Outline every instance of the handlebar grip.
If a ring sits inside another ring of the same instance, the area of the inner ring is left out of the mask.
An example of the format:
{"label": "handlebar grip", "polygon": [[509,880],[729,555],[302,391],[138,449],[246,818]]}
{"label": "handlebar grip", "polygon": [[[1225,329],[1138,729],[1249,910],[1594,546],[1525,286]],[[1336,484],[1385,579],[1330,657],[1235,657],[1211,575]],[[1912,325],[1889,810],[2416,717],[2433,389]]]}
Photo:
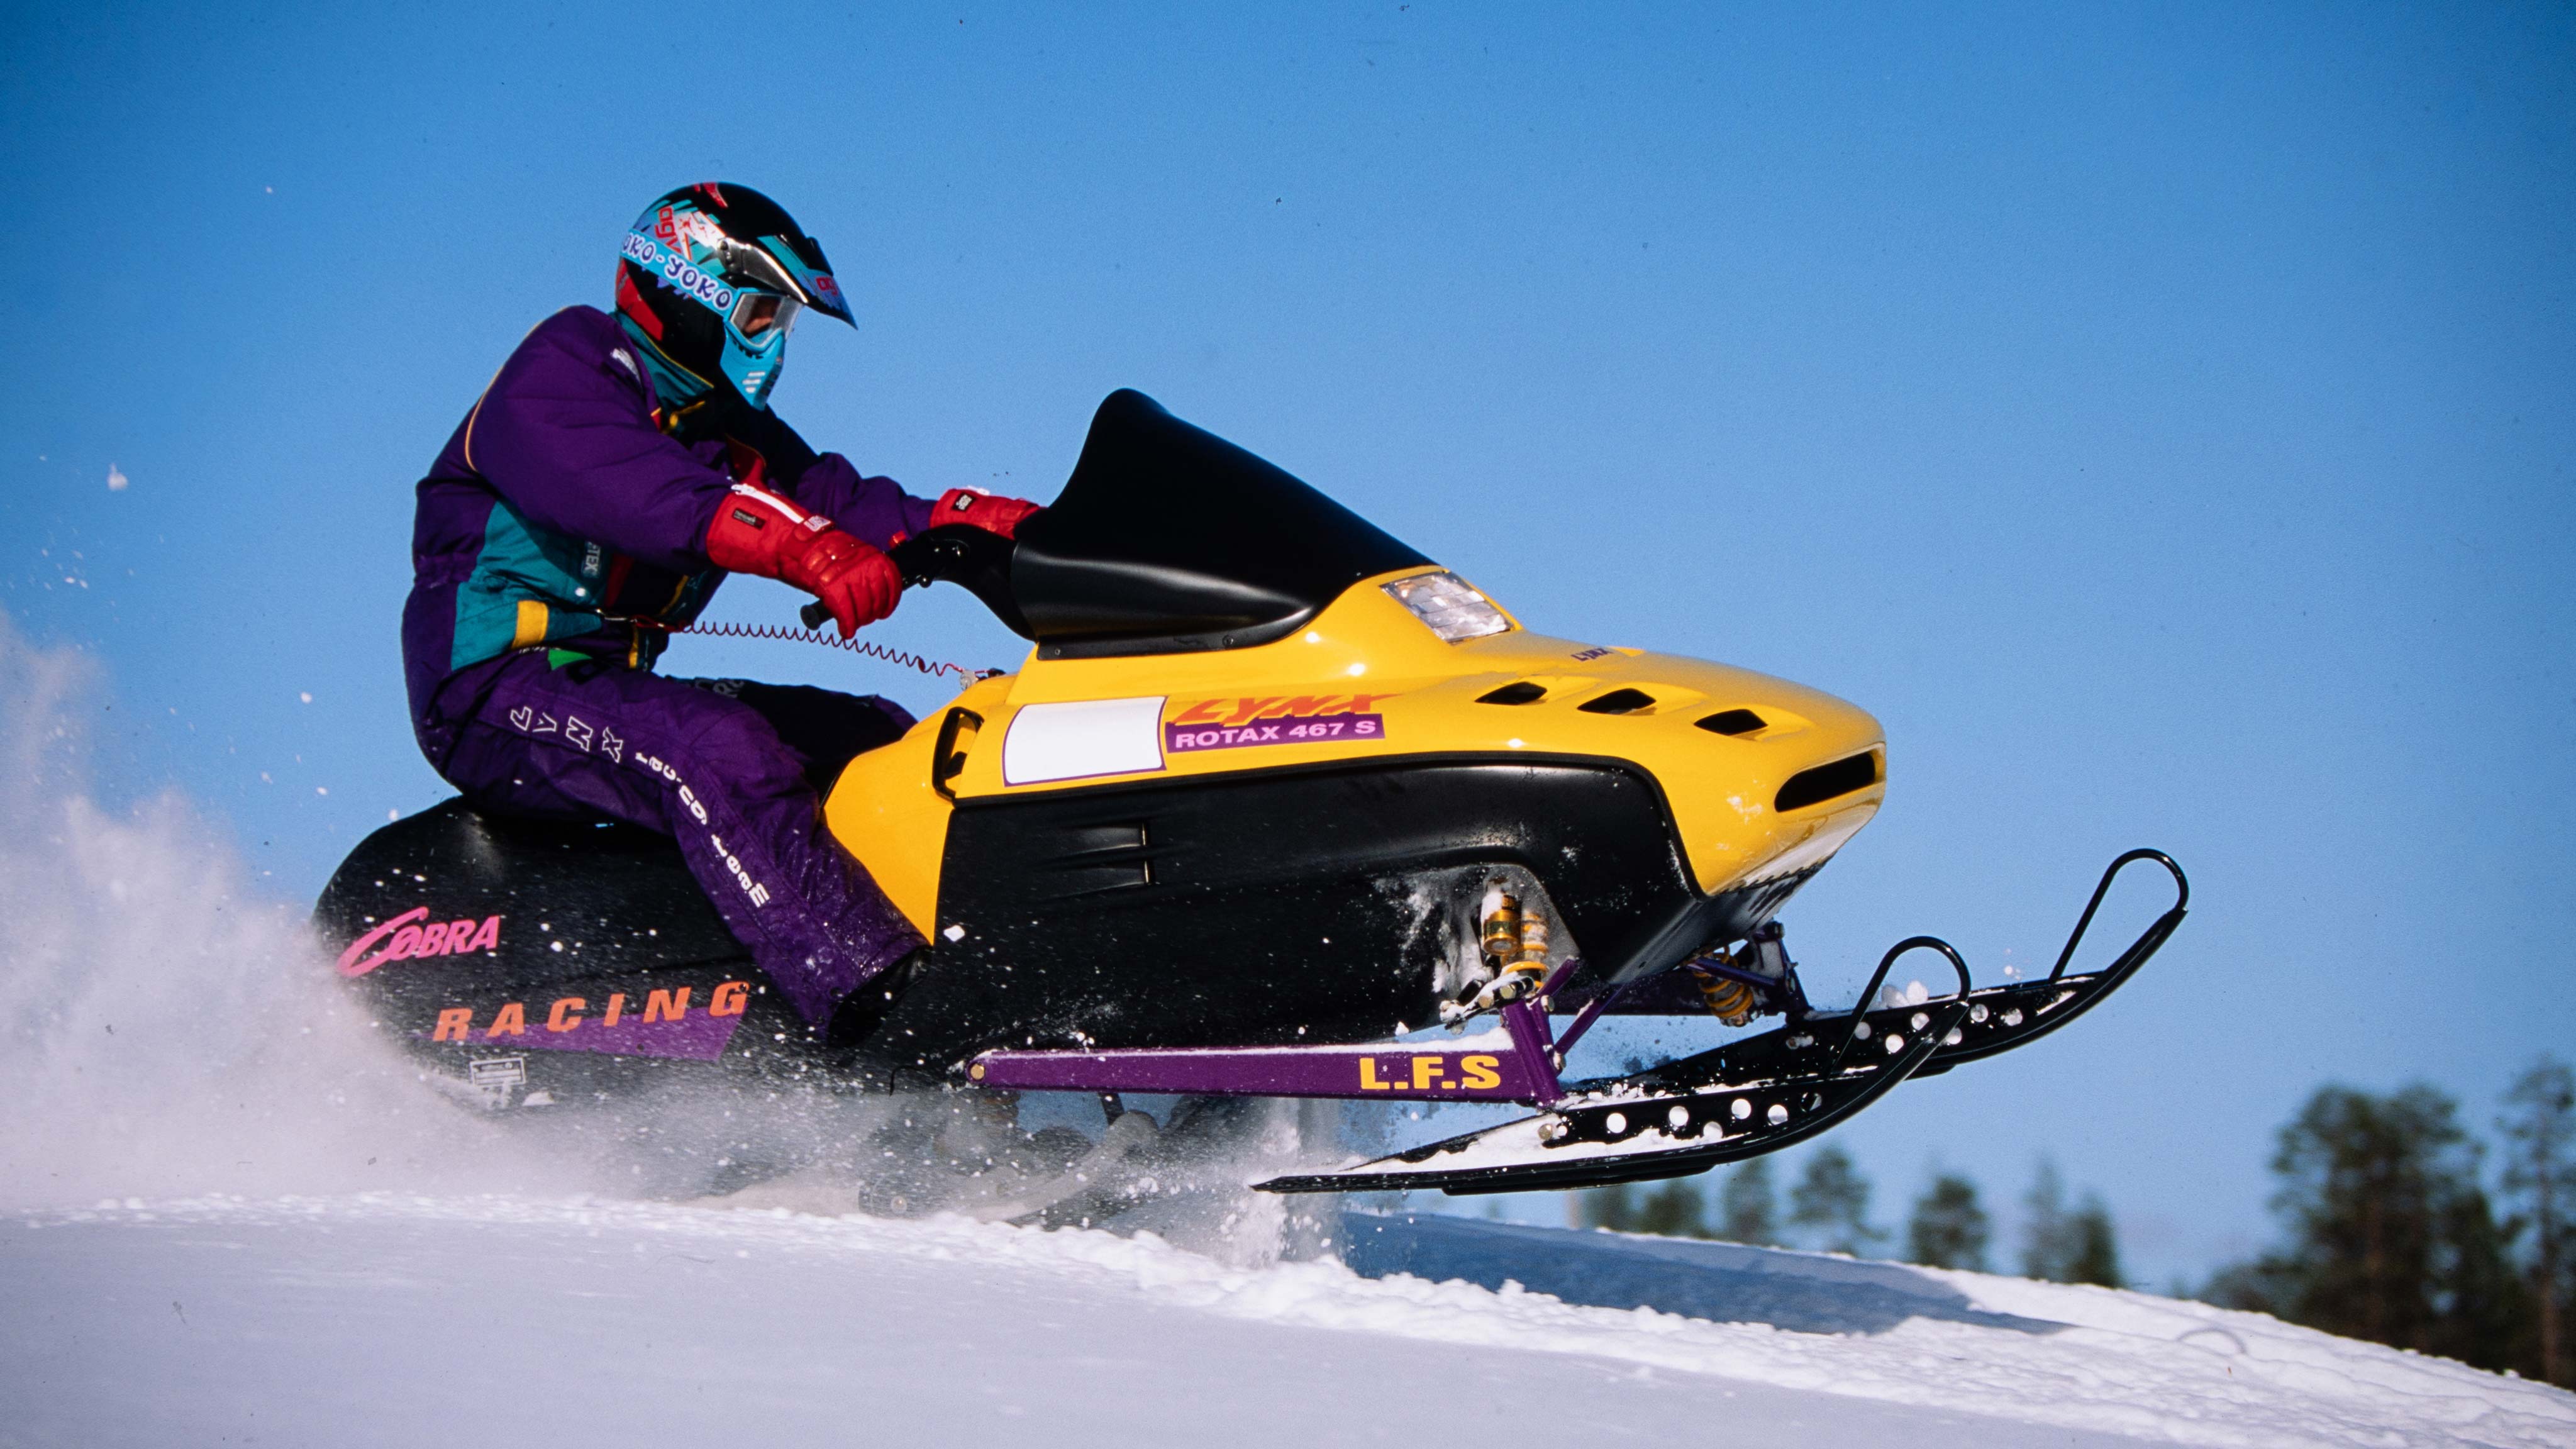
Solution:
{"label": "handlebar grip", "polygon": [[820,629],[833,618],[829,606],[818,600],[807,604],[799,611],[799,617],[804,626],[809,629]]}

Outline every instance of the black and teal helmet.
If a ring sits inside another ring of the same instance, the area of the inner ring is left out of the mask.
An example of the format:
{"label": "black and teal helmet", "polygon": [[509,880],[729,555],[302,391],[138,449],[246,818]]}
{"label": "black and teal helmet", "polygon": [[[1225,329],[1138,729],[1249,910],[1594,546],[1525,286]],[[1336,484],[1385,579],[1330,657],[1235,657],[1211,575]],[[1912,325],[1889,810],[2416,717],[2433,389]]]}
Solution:
{"label": "black and teal helmet", "polygon": [[781,371],[787,338],[802,310],[812,308],[854,326],[854,320],[819,245],[772,199],[745,186],[710,181],[665,193],[639,217],[622,243],[616,295],[618,313],[655,355],[657,381],[695,399],[723,380],[754,408],[763,406]]}

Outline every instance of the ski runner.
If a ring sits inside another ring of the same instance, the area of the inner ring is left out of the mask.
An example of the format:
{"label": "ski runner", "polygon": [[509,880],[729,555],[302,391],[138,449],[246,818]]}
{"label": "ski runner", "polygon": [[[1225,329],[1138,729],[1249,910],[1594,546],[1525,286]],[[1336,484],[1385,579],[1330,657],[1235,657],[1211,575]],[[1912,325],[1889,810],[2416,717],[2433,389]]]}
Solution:
{"label": "ski runner", "polygon": [[893,612],[903,581],[883,550],[933,523],[973,525],[1008,538],[1036,505],[962,488],[929,502],[809,446],[767,407],[796,318],[808,308],[855,325],[821,248],[771,199],[738,184],[700,183],[659,197],[623,239],[613,315],[574,305],[538,324],[491,380],[418,487],[413,584],[402,624],[407,684],[417,738],[431,764],[477,808],[526,817],[617,820],[669,834],[730,929],[805,1020],[837,1041],[854,1038],[884,1010],[922,939],[822,825],[818,796],[854,754],[898,737],[914,720],[894,702],[804,687],[670,678],[652,672],[669,630],[691,623],[729,570],[782,580],[819,598],[845,638]]}

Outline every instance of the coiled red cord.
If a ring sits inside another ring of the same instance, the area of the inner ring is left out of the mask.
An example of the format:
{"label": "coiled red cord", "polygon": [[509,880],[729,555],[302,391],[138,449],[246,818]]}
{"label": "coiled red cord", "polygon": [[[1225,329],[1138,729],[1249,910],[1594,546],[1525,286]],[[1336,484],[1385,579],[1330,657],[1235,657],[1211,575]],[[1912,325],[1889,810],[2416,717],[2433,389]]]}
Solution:
{"label": "coiled red cord", "polygon": [[664,630],[668,633],[808,643],[846,649],[862,656],[916,669],[930,676],[954,673],[963,683],[970,684],[1002,671],[972,669],[952,662],[935,660],[858,638],[844,639],[824,631],[759,624],[719,622],[692,624],[684,628]]}

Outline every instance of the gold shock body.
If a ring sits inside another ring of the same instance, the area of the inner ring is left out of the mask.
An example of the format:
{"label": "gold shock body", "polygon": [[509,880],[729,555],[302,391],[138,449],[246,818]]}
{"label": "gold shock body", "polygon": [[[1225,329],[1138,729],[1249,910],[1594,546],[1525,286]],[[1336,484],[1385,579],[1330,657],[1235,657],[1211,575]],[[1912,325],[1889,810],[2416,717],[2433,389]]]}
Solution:
{"label": "gold shock body", "polygon": [[[1210,652],[1090,659],[1027,659],[1018,673],[977,682],[893,744],[857,757],[826,801],[827,825],[925,936],[934,929],[950,802],[932,787],[934,748],[949,710],[967,710],[981,725],[960,720],[951,753],[963,761],[943,782],[961,801],[1334,762],[1426,756],[1570,756],[1625,761],[1653,778],[1671,809],[1693,879],[1709,894],[1820,863],[1874,815],[1884,797],[1884,730],[1870,714],[1826,694],[1762,674],[1682,657],[1511,631],[1453,644],[1442,641],[1381,586],[1432,569],[1411,567],[1355,583],[1299,632],[1266,645]],[[1160,768],[1066,780],[1006,785],[1002,749],[1017,713],[1033,705],[1159,699],[1160,743],[1177,724],[1217,731],[1343,714],[1378,715],[1380,730],[1364,738],[1343,730],[1245,746],[1163,751]],[[1773,798],[1793,774],[1868,751],[1878,782],[1802,809],[1775,811]],[[1762,727],[1735,736],[1712,733],[1695,722],[1737,708],[1760,715]],[[1627,713],[1587,713],[1579,706],[1626,688],[1651,696],[1654,703]],[[1546,689],[1544,698],[1520,706],[1478,703],[1479,696],[1524,680]]]}

